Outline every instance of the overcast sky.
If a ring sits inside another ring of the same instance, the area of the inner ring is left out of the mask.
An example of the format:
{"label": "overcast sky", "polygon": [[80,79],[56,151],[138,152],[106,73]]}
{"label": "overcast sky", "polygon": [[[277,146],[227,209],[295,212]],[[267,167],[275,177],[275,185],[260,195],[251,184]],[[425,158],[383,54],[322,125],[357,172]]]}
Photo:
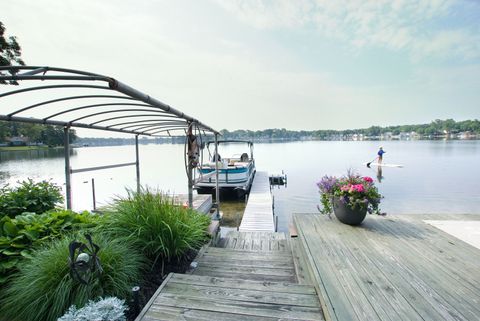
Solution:
{"label": "overcast sky", "polygon": [[453,118],[457,120],[480,118],[480,2],[476,0],[264,0],[154,0],[101,0],[0,0],[0,19],[5,25],[7,35],[16,35],[22,47],[22,55],[27,65],[42,65],[84,70],[111,76],[176,108],[217,129],[247,129],[284,128],[296,130],[363,128],[368,126],[427,123],[435,119]]}

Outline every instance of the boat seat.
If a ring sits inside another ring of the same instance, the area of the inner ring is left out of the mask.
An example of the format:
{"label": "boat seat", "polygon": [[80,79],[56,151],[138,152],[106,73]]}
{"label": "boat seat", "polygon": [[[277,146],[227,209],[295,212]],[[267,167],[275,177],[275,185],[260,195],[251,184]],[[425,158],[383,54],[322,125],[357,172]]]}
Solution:
{"label": "boat seat", "polygon": [[247,162],[249,161],[249,157],[247,153],[243,153],[240,158],[240,161],[243,162]]}

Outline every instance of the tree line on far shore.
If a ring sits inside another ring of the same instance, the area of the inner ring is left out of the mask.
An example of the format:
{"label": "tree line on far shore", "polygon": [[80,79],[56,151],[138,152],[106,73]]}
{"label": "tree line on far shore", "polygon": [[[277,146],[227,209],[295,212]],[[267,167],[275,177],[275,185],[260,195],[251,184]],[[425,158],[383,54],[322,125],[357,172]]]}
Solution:
{"label": "tree line on far shore", "polygon": [[476,119],[456,122],[454,119],[440,120],[438,119],[428,124],[407,125],[387,126],[388,127],[373,126],[362,129],[332,130],[295,131],[284,129],[269,129],[253,131],[249,130],[239,130],[229,131],[225,129],[221,131],[222,135],[222,139],[245,139],[262,140],[269,139],[274,140],[278,139],[293,140],[309,139],[324,140],[332,140],[347,139],[355,135],[370,138],[376,138],[388,135],[395,136],[404,135],[431,138],[455,134],[465,133],[474,136],[480,135],[480,121]]}
{"label": "tree line on far shore", "polygon": [[[239,130],[229,131],[225,129],[221,130],[221,139],[245,139],[257,141],[274,140],[337,140],[348,139],[355,135],[360,135],[367,139],[373,139],[390,135],[394,136],[405,135],[418,138],[432,138],[455,134],[465,133],[475,138],[480,136],[480,121],[476,119],[456,122],[452,119],[446,120],[436,120],[428,124],[390,126],[386,127],[374,126],[363,129],[333,130],[295,131],[283,129],[247,130]],[[57,126],[23,123],[0,121],[0,143],[5,143],[16,137],[24,138],[25,142],[32,144],[42,144],[50,146],[62,146],[64,138],[63,128]],[[77,137],[75,130],[70,130],[70,143],[75,142],[80,145],[98,146],[105,145],[123,145],[134,144],[134,138],[83,138]],[[140,144],[185,143],[185,137],[153,138],[141,137]],[[204,141],[214,139],[207,136]]]}
{"label": "tree line on far shore", "polygon": [[[42,144],[49,146],[63,146],[64,142],[64,132],[63,127],[57,126],[45,125],[29,123],[10,122],[0,121],[0,143],[8,143],[11,145]],[[75,130],[70,130],[69,133],[70,142],[74,142],[77,138]]]}

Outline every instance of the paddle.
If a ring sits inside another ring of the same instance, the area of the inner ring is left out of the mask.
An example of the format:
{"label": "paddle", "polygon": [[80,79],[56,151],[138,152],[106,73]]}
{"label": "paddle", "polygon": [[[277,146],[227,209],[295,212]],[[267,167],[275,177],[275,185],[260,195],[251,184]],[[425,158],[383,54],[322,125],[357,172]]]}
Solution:
{"label": "paddle", "polygon": [[378,157],[375,157],[372,161],[367,163],[366,166],[370,168],[370,164],[375,161]]}

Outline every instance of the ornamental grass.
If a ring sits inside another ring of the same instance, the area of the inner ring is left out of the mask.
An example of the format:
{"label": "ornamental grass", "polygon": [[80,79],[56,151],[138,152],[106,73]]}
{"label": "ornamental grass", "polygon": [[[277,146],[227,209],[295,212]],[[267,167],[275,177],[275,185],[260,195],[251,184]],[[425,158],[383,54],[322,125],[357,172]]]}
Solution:
{"label": "ornamental grass", "polygon": [[83,236],[78,235],[69,235],[49,243],[42,248],[33,252],[30,259],[23,262],[19,266],[19,270],[5,291],[0,301],[1,312],[0,321],[55,321],[64,314],[73,303],[79,307],[84,306],[87,302],[100,296],[116,296],[122,298],[128,298],[132,286],[136,285],[140,277],[140,271],[144,263],[141,255],[120,240],[114,240],[98,234],[92,234],[93,240],[100,248],[98,255],[104,272],[98,278],[86,286],[71,277],[68,260],[69,256],[69,245],[72,240],[79,240],[84,241]]}
{"label": "ornamental grass", "polygon": [[155,264],[157,261],[168,262],[173,259],[179,259],[189,251],[200,248],[208,239],[207,228],[210,223],[210,217],[187,208],[174,204],[172,198],[164,194],[152,192],[147,187],[138,192],[128,191],[128,196],[124,198],[117,198],[104,214],[105,218],[98,228],[115,238],[120,238],[131,244]]}

